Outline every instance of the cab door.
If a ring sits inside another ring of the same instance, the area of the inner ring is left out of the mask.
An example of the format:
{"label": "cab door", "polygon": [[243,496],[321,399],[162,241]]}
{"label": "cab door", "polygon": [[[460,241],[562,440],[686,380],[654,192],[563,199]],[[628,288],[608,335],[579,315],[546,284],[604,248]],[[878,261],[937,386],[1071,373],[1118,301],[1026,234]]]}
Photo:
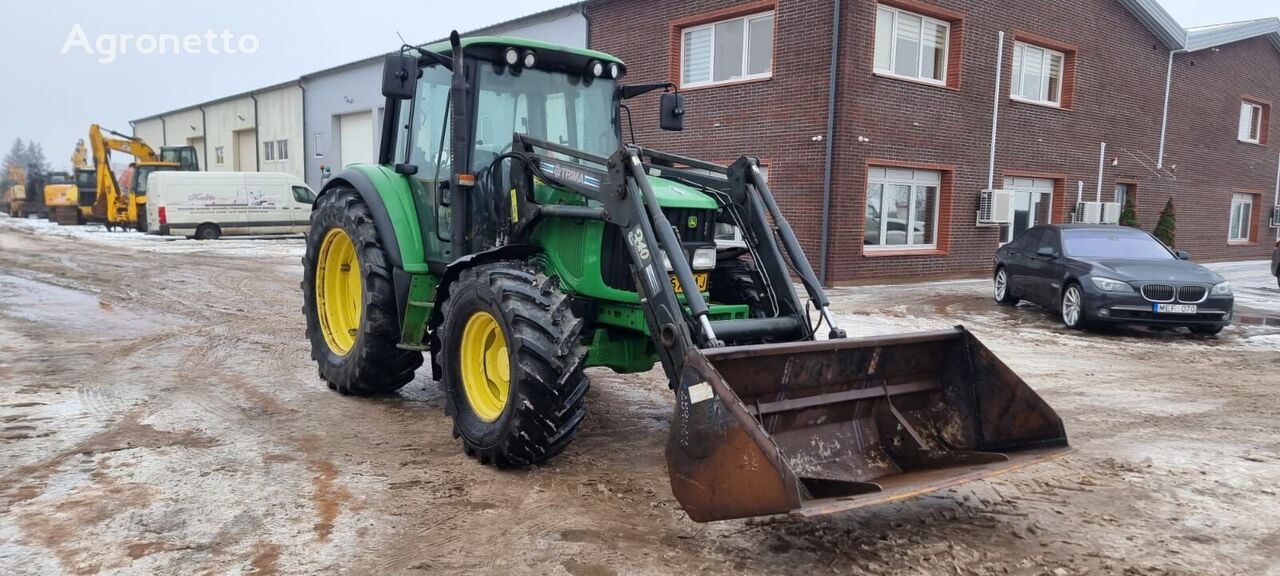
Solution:
{"label": "cab door", "polygon": [[292,227],[291,232],[304,233],[309,229],[311,212],[315,199],[315,195],[306,185],[294,184],[291,188],[293,203],[289,206],[290,219]]}
{"label": "cab door", "polygon": [[[412,105],[408,101],[401,103],[399,126],[403,127],[398,134],[394,155],[395,162],[412,164],[418,167],[416,175],[407,177],[418,211],[419,224],[422,231],[426,259],[431,263],[446,264],[454,258],[451,244],[451,207],[449,201],[449,187],[453,170],[452,133],[449,95],[452,73],[442,66],[430,66],[423,69]],[[407,147],[404,139],[410,140]]]}

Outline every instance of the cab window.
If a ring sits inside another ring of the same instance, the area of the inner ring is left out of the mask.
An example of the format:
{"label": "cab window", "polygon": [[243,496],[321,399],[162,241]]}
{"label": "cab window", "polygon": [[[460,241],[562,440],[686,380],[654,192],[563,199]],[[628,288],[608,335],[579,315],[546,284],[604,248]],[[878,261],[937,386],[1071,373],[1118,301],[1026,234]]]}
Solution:
{"label": "cab window", "polygon": [[305,204],[313,204],[315,199],[314,193],[308,188],[301,186],[293,186],[292,188],[293,196],[297,202]]}

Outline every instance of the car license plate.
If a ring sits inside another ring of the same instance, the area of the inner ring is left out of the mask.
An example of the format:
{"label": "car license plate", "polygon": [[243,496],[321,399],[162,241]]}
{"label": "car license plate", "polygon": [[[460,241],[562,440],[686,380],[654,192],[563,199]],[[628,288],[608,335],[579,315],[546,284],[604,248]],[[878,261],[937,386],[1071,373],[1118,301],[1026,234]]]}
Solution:
{"label": "car license plate", "polygon": [[[704,272],[694,274],[694,278],[698,288],[699,292],[703,292],[707,289],[709,273]],[[669,276],[676,294],[683,293],[683,288],[678,278],[674,274]]]}
{"label": "car license plate", "polygon": [[1198,310],[1197,305],[1177,304],[1153,304],[1153,311],[1157,314],[1196,314]]}

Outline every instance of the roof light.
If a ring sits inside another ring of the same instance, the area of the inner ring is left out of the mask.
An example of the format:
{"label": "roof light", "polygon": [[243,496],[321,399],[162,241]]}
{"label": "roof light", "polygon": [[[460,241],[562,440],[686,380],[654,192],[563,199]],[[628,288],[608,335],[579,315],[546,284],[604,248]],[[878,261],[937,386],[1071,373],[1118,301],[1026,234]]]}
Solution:
{"label": "roof light", "polygon": [[618,63],[614,62],[609,64],[609,77],[613,79],[618,79],[621,75],[621,67]]}
{"label": "roof light", "polygon": [[528,68],[533,68],[536,63],[536,58],[535,53],[531,50],[526,50],[523,55],[523,67]]}
{"label": "roof light", "polygon": [[588,66],[589,74],[594,77],[599,77],[603,76],[605,71],[605,67],[603,63],[597,60],[591,60]]}
{"label": "roof light", "polygon": [[514,66],[518,64],[520,60],[520,55],[516,48],[511,47],[506,49],[504,56],[506,63],[511,66]]}

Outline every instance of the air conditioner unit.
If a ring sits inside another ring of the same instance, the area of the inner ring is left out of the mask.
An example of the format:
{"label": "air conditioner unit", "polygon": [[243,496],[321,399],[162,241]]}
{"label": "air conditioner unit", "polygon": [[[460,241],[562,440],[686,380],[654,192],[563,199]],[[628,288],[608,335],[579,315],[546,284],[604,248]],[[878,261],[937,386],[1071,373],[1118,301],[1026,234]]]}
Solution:
{"label": "air conditioner unit", "polygon": [[1271,228],[1280,228],[1280,206],[1274,206],[1271,218],[1270,225]]}
{"label": "air conditioner unit", "polygon": [[1094,224],[1098,224],[1102,222],[1103,203],[1097,202],[1078,202],[1075,210],[1074,219],[1074,223]]}
{"label": "air conditioner unit", "polygon": [[1014,214],[1013,191],[1007,190],[983,190],[980,195],[980,200],[977,215],[977,225],[995,225],[1012,223]]}
{"label": "air conditioner unit", "polygon": [[1102,211],[1100,223],[1104,224],[1115,225],[1119,224],[1122,208],[1121,204],[1116,202],[1102,203]]}

